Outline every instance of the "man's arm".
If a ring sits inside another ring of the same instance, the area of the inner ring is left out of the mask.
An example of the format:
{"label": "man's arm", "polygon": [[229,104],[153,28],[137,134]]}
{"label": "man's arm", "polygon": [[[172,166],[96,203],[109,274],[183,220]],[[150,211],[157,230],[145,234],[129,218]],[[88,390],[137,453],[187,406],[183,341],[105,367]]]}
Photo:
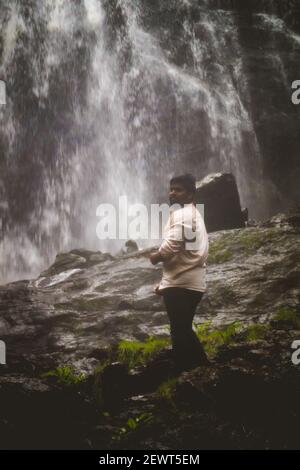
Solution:
{"label": "man's arm", "polygon": [[163,261],[163,259],[160,252],[158,251],[154,251],[156,252],[151,253],[149,258],[152,264],[155,265],[159,262],[162,261]]}
{"label": "man's arm", "polygon": [[164,239],[158,251],[152,254],[150,258],[152,264],[156,264],[161,261],[164,261],[171,258],[177,253],[182,250],[184,245],[183,234],[183,212],[179,210],[172,213],[168,222],[168,229]]}

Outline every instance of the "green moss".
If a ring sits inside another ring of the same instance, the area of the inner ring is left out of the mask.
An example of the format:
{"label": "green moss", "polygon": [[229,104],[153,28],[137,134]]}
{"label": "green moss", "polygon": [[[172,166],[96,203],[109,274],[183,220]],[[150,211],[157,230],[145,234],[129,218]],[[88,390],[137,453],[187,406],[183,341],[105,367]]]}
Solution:
{"label": "green moss", "polygon": [[242,246],[246,251],[249,254],[254,252],[260,248],[273,241],[278,236],[278,232],[272,228],[270,229],[261,231],[250,229],[246,229],[238,233],[236,239]]}
{"label": "green moss", "polygon": [[274,316],[274,320],[282,322],[286,322],[290,324],[294,329],[300,329],[300,316],[293,308],[289,307],[282,307],[276,311]]}
{"label": "green moss", "polygon": [[56,379],[58,383],[69,386],[72,385],[76,384],[85,380],[86,376],[83,374],[76,374],[74,367],[71,365],[63,365],[65,366],[61,366],[42,374],[41,377],[43,378],[47,378],[51,377]]}
{"label": "green moss", "polygon": [[206,350],[207,354],[211,355],[215,353],[219,347],[225,344],[230,344],[234,342],[237,338],[238,334],[242,331],[242,322],[236,321],[228,325],[215,329],[211,329],[211,321],[204,323],[200,325],[195,325],[197,335]]}
{"label": "green moss", "polygon": [[211,328],[211,322],[206,322],[200,325],[195,325],[197,334],[208,355],[214,355],[220,346],[234,344],[243,341],[254,341],[260,339],[264,339],[270,330],[270,324],[255,323],[251,323],[245,326],[240,321],[236,321],[223,327],[214,329]]}
{"label": "green moss", "polygon": [[127,426],[130,430],[134,430],[141,426],[143,424],[151,422],[153,418],[153,414],[150,412],[144,412],[146,413],[142,413],[138,416],[134,418],[129,418],[127,421]]}
{"label": "green moss", "polygon": [[278,237],[278,231],[276,228],[262,229],[247,228],[224,234],[219,238],[210,242],[209,249],[208,263],[215,264],[220,264],[231,260],[236,254],[243,253],[248,255],[254,253],[259,249],[269,250],[273,245],[268,242],[274,242]]}
{"label": "green moss", "polygon": [[232,259],[233,255],[233,254],[230,250],[226,249],[222,248],[224,249],[218,251],[214,250],[211,250],[209,254],[208,261],[209,263],[214,264],[219,264],[224,263]]}
{"label": "green moss", "polygon": [[245,336],[245,340],[248,341],[254,341],[260,339],[264,339],[269,329],[269,326],[265,324],[258,323],[254,323],[249,325],[248,324]]}
{"label": "green moss", "polygon": [[112,438],[112,441],[116,441],[118,442],[125,438],[132,436],[135,431],[139,429],[144,425],[146,425],[152,422],[153,422],[154,418],[153,414],[150,412],[145,412],[136,417],[132,417],[127,419],[126,423],[118,428]]}
{"label": "green moss", "polygon": [[167,401],[173,401],[174,394],[176,386],[177,380],[177,378],[171,378],[161,383],[156,392],[156,395],[160,398]]}
{"label": "green moss", "polygon": [[148,361],[154,354],[168,346],[170,343],[170,338],[156,338],[152,336],[145,341],[146,342],[121,340],[118,346],[118,351],[117,355],[119,360],[126,364],[130,368],[134,368],[135,366],[142,365],[146,364]]}
{"label": "green moss", "polygon": [[210,242],[209,249],[208,263],[215,264],[219,264],[228,261],[233,258],[233,253],[226,244],[229,240],[229,235],[224,235],[222,238],[214,241]]}

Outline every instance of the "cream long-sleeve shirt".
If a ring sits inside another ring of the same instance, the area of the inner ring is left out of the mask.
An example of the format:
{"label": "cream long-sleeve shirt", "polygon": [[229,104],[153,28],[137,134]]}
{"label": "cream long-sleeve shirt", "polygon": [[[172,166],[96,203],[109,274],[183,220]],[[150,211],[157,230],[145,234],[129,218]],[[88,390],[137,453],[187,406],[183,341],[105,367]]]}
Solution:
{"label": "cream long-sleeve shirt", "polygon": [[194,204],[190,203],[181,208],[171,212],[166,226],[164,230],[164,239],[159,249],[160,254],[163,259],[163,274],[162,279],[158,287],[158,293],[168,287],[179,287],[204,292],[206,291],[206,262],[208,255],[209,244],[208,237],[204,221],[200,213],[197,209]]}

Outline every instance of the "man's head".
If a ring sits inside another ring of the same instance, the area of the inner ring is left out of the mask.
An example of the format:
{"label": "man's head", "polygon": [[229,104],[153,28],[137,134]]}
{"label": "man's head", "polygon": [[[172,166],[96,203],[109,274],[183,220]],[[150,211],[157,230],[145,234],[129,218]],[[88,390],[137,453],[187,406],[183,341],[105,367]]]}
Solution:
{"label": "man's head", "polygon": [[171,205],[176,203],[181,205],[188,204],[194,201],[194,198],[196,190],[196,181],[193,175],[189,174],[186,174],[177,176],[171,178],[170,183],[169,200]]}

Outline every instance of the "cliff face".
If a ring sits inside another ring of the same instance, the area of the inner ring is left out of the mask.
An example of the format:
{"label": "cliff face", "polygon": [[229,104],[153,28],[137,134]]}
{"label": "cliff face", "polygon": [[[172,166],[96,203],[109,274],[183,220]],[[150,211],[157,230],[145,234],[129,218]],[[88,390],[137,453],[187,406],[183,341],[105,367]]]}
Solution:
{"label": "cliff face", "polygon": [[[190,171],[200,179],[210,172],[232,172],[236,178],[243,208],[248,206],[250,218],[261,220],[287,208],[292,201],[299,199],[299,107],[291,103],[291,83],[297,79],[300,48],[299,8],[297,1],[253,1],[249,2],[205,0],[174,1],[88,0],[75,2],[61,1],[3,1],[0,20],[0,76],[7,84],[7,105],[0,108],[0,248],[3,261],[0,268],[1,282],[34,276],[48,265],[58,251],[68,251],[74,246],[85,246],[92,250],[100,246],[95,234],[95,211],[100,202],[117,203],[118,196],[126,194],[131,202],[137,200],[146,204],[165,201],[168,178],[175,172]],[[101,250],[114,249],[102,243]],[[32,260],[28,264],[28,251]]]}
{"label": "cliff face", "polygon": [[200,367],[180,375],[173,374],[170,360],[168,323],[162,300],[152,292],[161,275],[161,268],[150,265],[147,250],[117,257],[81,249],[58,255],[53,265],[34,280],[11,283],[0,288],[0,339],[6,342],[7,364],[1,366],[0,390],[2,446],[30,448],[162,448],[241,448],[299,447],[296,425],[299,418],[299,365],[292,362],[292,343],[300,338],[299,300],[300,258],[299,233],[299,209],[286,214],[280,214],[254,227],[216,232],[209,235],[210,245],[207,273],[207,291],[200,303],[195,321],[198,325],[198,331],[212,362],[209,367]]}
{"label": "cliff face", "polygon": [[[274,184],[273,190],[269,187],[268,192],[274,212],[276,205],[286,204],[288,198],[299,199],[299,191],[298,187],[299,171],[298,157],[300,145],[299,128],[299,108],[291,103],[292,82],[299,79],[297,67],[300,57],[300,10],[297,1],[256,1],[244,2],[220,0],[210,0],[203,2],[174,2],[168,2],[168,7],[156,4],[151,8],[152,14],[149,19],[147,8],[144,12],[144,24],[154,30],[163,48],[167,50],[168,56],[177,65],[198,74],[211,88],[226,96],[229,90],[224,82],[232,83],[252,123],[263,165],[263,173],[266,186],[270,179]],[[244,126],[239,158],[243,159],[243,155],[247,156],[248,164],[246,172],[249,176],[255,174],[255,167],[259,163],[255,160],[251,131]],[[199,123],[195,117],[195,126],[202,137],[199,141],[199,152],[187,157],[194,159],[206,153],[217,160],[212,148],[207,148],[207,123],[204,115]],[[227,145],[230,139],[228,130],[222,145]],[[221,141],[222,133],[218,132],[215,137]],[[157,23],[156,8],[160,14]]]}
{"label": "cliff face", "polygon": [[[286,197],[298,200],[299,196],[296,181],[299,177],[299,167],[297,156],[300,143],[299,133],[297,129],[299,125],[299,106],[295,106],[291,100],[291,84],[298,79],[298,73],[293,64],[299,62],[300,28],[300,10],[297,3],[280,2],[286,4],[286,8],[278,3],[274,5],[273,9],[268,8],[255,14],[249,11],[238,14],[240,43],[243,51],[244,63],[249,89],[249,100],[247,106],[251,115],[259,146],[264,159],[265,174],[268,174],[285,199]],[[277,17],[276,12],[282,12]]]}

